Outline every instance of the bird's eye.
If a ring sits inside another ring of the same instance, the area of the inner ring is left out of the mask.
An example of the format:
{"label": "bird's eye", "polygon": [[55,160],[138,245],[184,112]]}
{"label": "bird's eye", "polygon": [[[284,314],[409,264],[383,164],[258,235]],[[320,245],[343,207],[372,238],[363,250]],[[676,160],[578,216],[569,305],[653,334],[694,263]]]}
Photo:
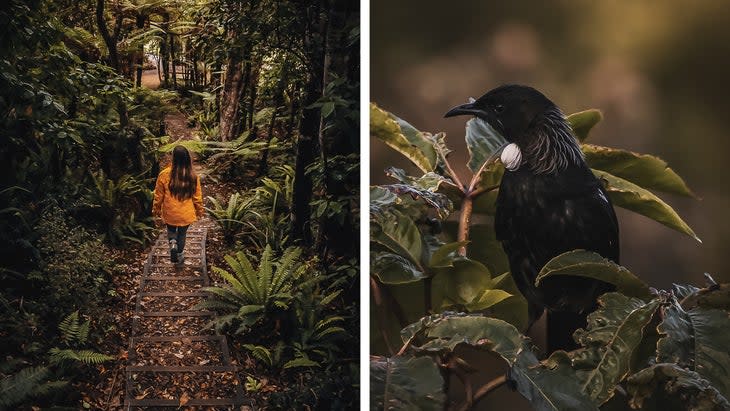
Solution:
{"label": "bird's eye", "polygon": [[500,113],[502,113],[504,109],[504,106],[501,104],[499,104],[494,107],[494,111],[499,114]]}

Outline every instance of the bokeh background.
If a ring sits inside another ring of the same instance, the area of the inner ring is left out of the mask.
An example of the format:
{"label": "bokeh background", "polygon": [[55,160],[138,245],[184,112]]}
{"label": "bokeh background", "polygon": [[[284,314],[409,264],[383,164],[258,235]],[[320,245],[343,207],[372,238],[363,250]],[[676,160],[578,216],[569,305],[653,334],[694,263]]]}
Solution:
{"label": "bokeh background", "polygon": [[[373,101],[424,131],[446,131],[450,147],[455,148],[452,163],[462,165],[457,171],[468,176],[466,149],[463,140],[466,117],[443,119],[445,111],[504,83],[522,83],[538,88],[561,107],[566,114],[589,108],[601,109],[605,119],[593,130],[589,142],[658,155],[683,177],[701,200],[659,194],[682,215],[703,241],[703,245],[646,218],[618,209],[621,234],[622,264],[656,288],[667,288],[674,282],[704,283],[702,273],[709,272],[719,281],[730,282],[730,198],[728,178],[730,146],[730,7],[726,1],[657,0],[653,1],[522,0],[500,1],[371,0],[370,94]],[[376,140],[371,138],[371,184],[388,183],[383,171],[389,165],[407,166],[400,156]],[[480,409],[500,409],[508,402],[511,409],[530,409],[519,396],[502,389],[480,404]]]}

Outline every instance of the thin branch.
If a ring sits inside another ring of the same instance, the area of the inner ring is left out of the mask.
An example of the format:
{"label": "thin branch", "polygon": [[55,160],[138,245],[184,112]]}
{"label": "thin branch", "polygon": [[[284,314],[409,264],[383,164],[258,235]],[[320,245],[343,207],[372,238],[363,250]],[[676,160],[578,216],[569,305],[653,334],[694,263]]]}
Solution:
{"label": "thin branch", "polygon": [[502,375],[488,382],[478,389],[475,394],[473,398],[473,403],[475,404],[479,402],[482,398],[494,390],[500,387],[506,383],[507,379],[506,375]]}
{"label": "thin branch", "polygon": [[[463,199],[461,207],[459,223],[457,237],[457,242],[463,242],[468,240],[469,236],[470,220],[473,208],[473,199],[469,194]],[[458,254],[462,256],[466,256],[466,245],[459,247]]]}
{"label": "thin branch", "polygon": [[471,180],[468,188],[467,193],[471,193],[475,191],[476,187],[481,180],[481,176],[485,169],[492,163],[500,156],[502,150],[506,144],[505,144],[493,152],[482,164],[478,170],[473,176]]}
{"label": "thin branch", "polygon": [[464,386],[465,392],[465,401],[462,406],[458,408],[458,411],[466,411],[472,408],[474,402],[473,389],[471,381],[468,375],[463,368],[462,369],[459,365],[455,360],[453,356],[448,363],[448,369],[452,370],[456,377],[461,381]]}
{"label": "thin branch", "polygon": [[499,188],[501,186],[498,184],[493,186],[478,188],[469,194],[469,196],[473,199],[475,199],[482,194],[493,191]]}
{"label": "thin branch", "polygon": [[436,150],[441,157],[445,165],[448,174],[454,182],[463,192],[466,188],[452,167],[445,154],[440,150]]}

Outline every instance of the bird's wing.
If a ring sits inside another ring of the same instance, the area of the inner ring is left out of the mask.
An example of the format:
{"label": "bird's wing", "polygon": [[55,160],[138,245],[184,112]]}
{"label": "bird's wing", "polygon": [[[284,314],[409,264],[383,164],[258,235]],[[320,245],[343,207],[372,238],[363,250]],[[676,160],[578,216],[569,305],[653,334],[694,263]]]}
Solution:
{"label": "bird's wing", "polygon": [[496,234],[509,258],[511,270],[516,283],[528,300],[543,303],[550,307],[583,304],[578,299],[594,298],[592,290],[597,292],[595,280],[573,277],[569,280],[553,279],[537,290],[534,285],[535,278],[543,266],[551,259],[560,254],[577,249],[583,249],[595,252],[618,263],[619,253],[618,225],[611,202],[598,180],[586,169],[587,173],[577,169],[576,173],[557,176],[539,176],[516,173],[505,174],[499,193],[495,223]]}

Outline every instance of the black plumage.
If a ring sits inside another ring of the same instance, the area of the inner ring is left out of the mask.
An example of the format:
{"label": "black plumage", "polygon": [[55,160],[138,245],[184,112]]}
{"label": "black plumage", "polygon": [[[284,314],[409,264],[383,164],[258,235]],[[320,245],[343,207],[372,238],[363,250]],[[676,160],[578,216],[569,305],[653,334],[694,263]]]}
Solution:
{"label": "black plumage", "polygon": [[560,109],[539,91],[526,86],[508,85],[492,90],[473,102],[456,107],[447,113],[446,117],[466,114],[473,115],[487,122],[504,136],[508,142],[516,144],[521,154],[521,161],[506,170],[499,189],[495,219],[496,234],[508,256],[511,272],[519,289],[529,302],[530,319],[533,323],[546,308],[548,312],[548,350],[575,348],[572,334],[577,328],[585,326],[586,315],[596,307],[596,297],[612,289],[611,284],[587,278],[570,276],[556,276],[545,280],[538,289],[534,284],[537,274],[550,259],[562,253],[577,249],[593,251],[618,263],[619,259],[618,223],[611,203],[603,187],[588,167],[570,127]]}

